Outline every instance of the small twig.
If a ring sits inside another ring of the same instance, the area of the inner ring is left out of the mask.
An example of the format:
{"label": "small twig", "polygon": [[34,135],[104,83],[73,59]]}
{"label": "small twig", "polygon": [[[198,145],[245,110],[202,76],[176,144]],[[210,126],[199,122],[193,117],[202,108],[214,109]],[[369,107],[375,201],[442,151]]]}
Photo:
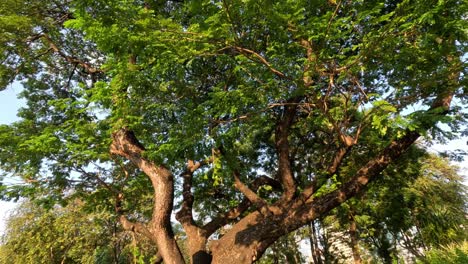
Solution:
{"label": "small twig", "polygon": [[328,22],[327,28],[326,30],[326,34],[324,35],[328,36],[329,31],[331,24],[333,20],[337,14],[340,7],[341,7],[342,1],[340,1],[337,5],[334,11],[334,12],[330,18]]}
{"label": "small twig", "polygon": [[53,41],[47,34],[44,33],[40,35],[46,40],[50,47],[54,52],[58,54],[68,62],[73,64],[77,64],[81,66],[86,72],[90,74],[97,73],[102,73],[103,71],[90,65],[90,64],[79,59],[68,55],[63,52]]}

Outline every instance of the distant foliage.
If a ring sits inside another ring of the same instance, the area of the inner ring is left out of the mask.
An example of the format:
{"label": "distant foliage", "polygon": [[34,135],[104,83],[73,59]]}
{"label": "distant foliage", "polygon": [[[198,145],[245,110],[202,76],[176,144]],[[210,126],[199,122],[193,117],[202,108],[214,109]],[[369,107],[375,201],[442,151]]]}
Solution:
{"label": "distant foliage", "polygon": [[0,264],[7,264],[71,263],[84,264],[128,263],[133,259],[149,260],[155,253],[150,250],[145,249],[145,244],[142,240],[138,248],[132,242],[132,237],[120,230],[112,216],[105,212],[99,213],[93,213],[85,211],[82,202],[76,201],[64,207],[56,206],[48,210],[42,208],[31,202],[23,201],[18,206],[16,210],[8,219],[4,235],[1,240],[0,251]]}
{"label": "distant foliage", "polygon": [[432,264],[464,264],[468,263],[468,241],[463,241],[465,242],[452,244],[441,248],[436,248],[427,252],[426,260],[422,261],[418,261],[418,264],[427,264],[425,263]]}

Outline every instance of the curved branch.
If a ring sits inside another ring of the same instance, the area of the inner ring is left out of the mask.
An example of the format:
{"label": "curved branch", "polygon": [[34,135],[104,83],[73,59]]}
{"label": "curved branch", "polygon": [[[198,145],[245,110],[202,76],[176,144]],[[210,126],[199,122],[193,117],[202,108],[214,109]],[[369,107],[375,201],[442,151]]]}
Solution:
{"label": "curved branch", "polygon": [[191,190],[192,186],[193,173],[201,167],[206,165],[212,162],[212,159],[208,159],[200,162],[194,162],[193,160],[189,160],[186,169],[181,175],[183,179],[183,188],[182,192],[183,200],[181,208],[176,215],[176,219],[184,225],[195,225],[193,217],[192,209],[193,207],[194,197]]}
{"label": "curved branch", "polygon": [[47,34],[44,33],[39,36],[43,37],[47,42],[52,50],[63,58],[69,63],[81,66],[87,73],[92,74],[99,73],[103,73],[103,70],[94,67],[89,63],[75,57],[68,55],[59,48]]}
{"label": "curved branch", "polygon": [[327,169],[325,177],[315,177],[311,183],[307,186],[305,187],[303,192],[301,193],[300,198],[303,202],[307,201],[321,186],[318,185],[319,179],[323,179],[323,178],[327,179],[331,177],[336,173],[344,158],[351,148],[349,147],[341,147],[343,148],[339,148],[337,152],[336,152],[332,162]]}
{"label": "curved branch", "polygon": [[252,190],[240,180],[238,171],[234,171],[233,173],[234,179],[234,185],[238,190],[244,194],[247,199],[259,209],[262,214],[264,214],[268,213],[268,207],[266,201],[261,198]]}
{"label": "curved branch", "polygon": [[150,179],[152,183],[154,191],[154,202],[152,219],[149,225],[149,229],[152,233],[163,258],[166,263],[184,263],[182,255],[175,240],[171,225],[170,219],[173,207],[174,189],[174,181],[172,173],[166,168],[142,157],[142,154],[145,149],[137,139],[132,131],[124,128],[112,133],[113,140],[110,149],[111,154],[115,154],[127,158],[142,170]]}
{"label": "curved branch", "polygon": [[156,243],[155,238],[153,235],[145,225],[141,223],[135,223],[129,220],[125,216],[121,215],[119,217],[119,221],[122,226],[124,230],[133,232],[138,233],[143,235],[152,241]]}
{"label": "curved branch", "polygon": [[193,263],[196,257],[202,254],[206,256],[209,254],[206,251],[206,244],[208,237],[207,232],[198,226],[194,220],[192,211],[193,207],[194,197],[191,190],[192,186],[193,173],[202,166],[203,166],[213,161],[210,159],[205,161],[199,162],[195,162],[189,159],[186,170],[182,173],[183,181],[183,187],[182,194],[183,198],[182,205],[180,209],[176,215],[176,219],[180,222],[184,229],[187,236],[187,240],[188,250]]}
{"label": "curved branch", "polygon": [[290,157],[290,149],[289,142],[288,138],[290,129],[293,124],[296,113],[297,108],[297,104],[301,99],[297,97],[291,99],[287,101],[288,104],[284,106],[284,111],[283,115],[280,120],[276,125],[275,138],[275,142],[278,155],[278,174],[280,179],[283,186],[284,192],[280,200],[281,201],[290,201],[295,194],[296,188],[294,177],[291,166]]}
{"label": "curved branch", "polygon": [[271,66],[271,65],[263,56],[256,52],[252,50],[245,48],[237,46],[235,46],[234,49],[244,56],[252,61],[260,63],[264,65],[274,74],[279,77],[283,79],[290,79],[282,72],[278,70]]}
{"label": "curved branch", "polygon": [[[214,233],[218,229],[241,216],[245,212],[250,208],[252,204],[249,199],[245,198],[239,205],[231,209],[227,212],[219,215],[203,226],[202,229],[206,231],[207,235],[209,236]],[[262,175],[254,180],[251,184],[250,189],[255,193],[261,186],[266,185],[273,187],[273,190],[281,190],[281,184],[276,180],[266,176]]]}

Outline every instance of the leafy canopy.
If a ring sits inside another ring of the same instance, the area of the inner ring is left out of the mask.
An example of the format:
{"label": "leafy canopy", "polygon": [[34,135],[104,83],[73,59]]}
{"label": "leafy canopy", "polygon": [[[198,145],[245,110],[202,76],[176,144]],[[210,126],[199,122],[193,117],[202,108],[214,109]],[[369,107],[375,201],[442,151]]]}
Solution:
{"label": "leafy canopy", "polygon": [[[314,190],[308,202],[341,188],[380,153],[386,157],[388,147],[399,140],[411,143],[421,134],[437,139],[455,138],[466,123],[466,36],[465,1],[452,0],[426,1],[161,1],[120,0],[116,1],[70,1],[6,0],[0,4],[1,29],[0,34],[0,84],[2,89],[15,80],[22,82],[27,105],[17,113],[21,120],[11,125],[0,125],[0,169],[22,179],[27,184],[16,186],[0,185],[3,198],[33,197],[49,204],[80,196],[92,205],[103,203],[112,211],[113,204],[138,220],[150,218],[151,211],[139,211],[138,203],[144,201],[155,202],[150,182],[136,166],[109,152],[113,132],[123,129],[130,132],[144,159],[163,165],[175,175],[184,173],[188,160],[205,161],[209,164],[191,175],[197,222],[204,223],[240,203],[243,182],[252,183],[263,175],[281,183],[284,193],[271,186],[258,187],[254,193],[269,205]],[[176,192],[181,190],[181,177],[176,177]],[[448,109],[452,96],[458,105]],[[408,134],[416,137],[412,141],[406,140]],[[444,123],[444,130],[434,125]],[[378,175],[383,168],[375,170]]]}

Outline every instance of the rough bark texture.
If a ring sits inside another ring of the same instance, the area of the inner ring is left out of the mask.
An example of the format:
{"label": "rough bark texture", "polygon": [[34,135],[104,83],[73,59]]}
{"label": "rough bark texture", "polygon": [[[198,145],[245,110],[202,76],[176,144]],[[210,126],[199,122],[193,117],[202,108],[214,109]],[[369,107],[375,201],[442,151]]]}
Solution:
{"label": "rough bark texture", "polygon": [[113,134],[113,141],[111,147],[111,153],[127,158],[142,170],[150,179],[152,183],[154,191],[154,202],[152,219],[148,226],[149,232],[153,235],[153,239],[156,243],[159,251],[165,263],[172,263],[176,264],[184,262],[182,255],[176,243],[171,226],[170,219],[173,207],[174,189],[173,176],[169,170],[146,159],[142,155],[144,148],[138,141],[132,132],[126,129],[121,129]]}
{"label": "rough bark texture", "polygon": [[300,100],[299,98],[293,98],[287,102],[284,108],[284,112],[276,127],[275,137],[276,145],[278,156],[278,176],[283,186],[284,191],[281,200],[288,201],[292,199],[295,193],[296,189],[296,185],[294,179],[293,173],[291,169],[289,140],[288,139],[290,127],[292,126],[296,112],[297,104]]}
{"label": "rough bark texture", "polygon": [[313,220],[308,226],[309,228],[309,240],[311,249],[311,253],[314,264],[322,264],[322,260],[320,250],[318,243],[318,240],[314,222]]}

